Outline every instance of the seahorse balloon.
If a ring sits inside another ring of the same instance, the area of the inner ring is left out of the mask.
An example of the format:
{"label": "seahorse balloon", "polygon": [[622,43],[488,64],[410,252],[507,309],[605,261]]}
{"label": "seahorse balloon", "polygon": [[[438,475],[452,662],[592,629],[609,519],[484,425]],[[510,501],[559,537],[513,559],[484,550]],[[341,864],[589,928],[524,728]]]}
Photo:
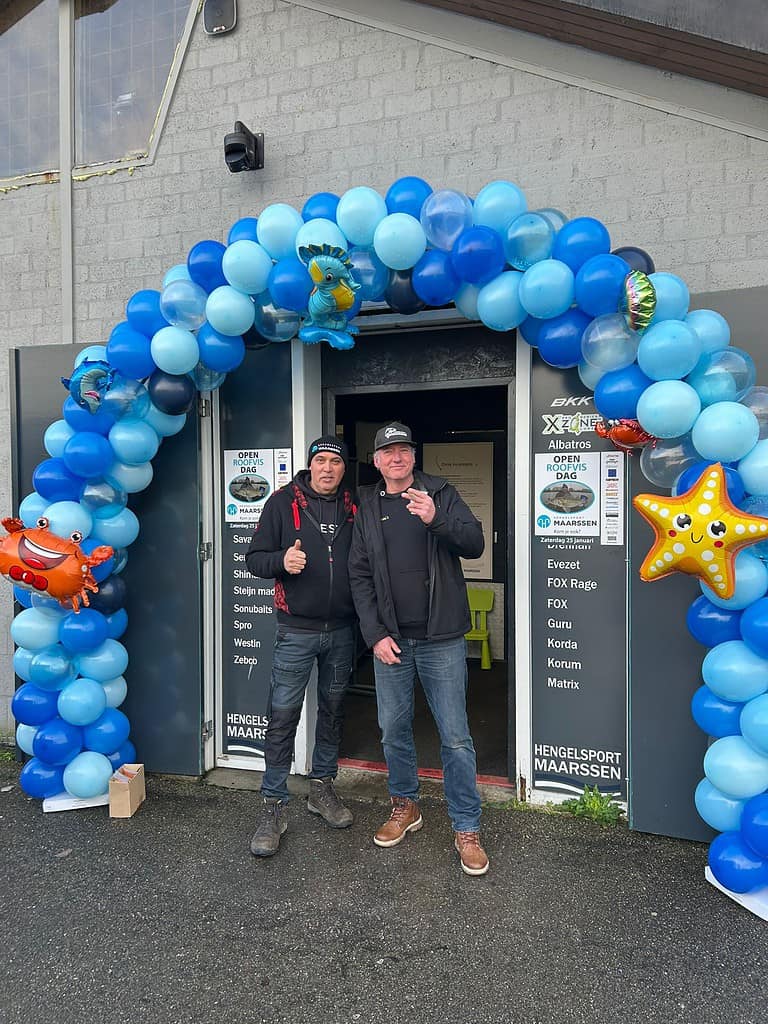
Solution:
{"label": "seahorse balloon", "polygon": [[348,349],[354,346],[354,335],[358,333],[358,329],[348,324],[349,312],[355,303],[355,294],[362,286],[352,278],[350,259],[345,250],[337,246],[313,244],[299,247],[299,257],[306,264],[314,285],[308,301],[308,316],[299,331],[299,338],[310,345],[324,340],[336,349]]}

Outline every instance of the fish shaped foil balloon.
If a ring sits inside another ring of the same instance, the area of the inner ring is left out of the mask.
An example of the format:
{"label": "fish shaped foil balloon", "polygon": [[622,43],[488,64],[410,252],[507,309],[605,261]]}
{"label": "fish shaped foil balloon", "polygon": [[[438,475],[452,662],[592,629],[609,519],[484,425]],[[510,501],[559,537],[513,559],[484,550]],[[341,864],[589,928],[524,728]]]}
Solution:
{"label": "fish shaped foil balloon", "polygon": [[86,358],[76,368],[70,378],[61,378],[61,382],[69,391],[74,401],[82,408],[93,414],[97,412],[105,395],[113,385],[115,379],[116,371],[109,363],[99,360],[90,360]]}

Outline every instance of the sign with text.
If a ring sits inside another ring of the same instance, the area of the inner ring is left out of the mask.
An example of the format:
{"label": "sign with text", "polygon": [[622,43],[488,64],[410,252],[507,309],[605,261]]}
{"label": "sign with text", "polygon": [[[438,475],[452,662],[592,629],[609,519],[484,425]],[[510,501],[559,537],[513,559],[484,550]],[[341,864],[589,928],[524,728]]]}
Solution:
{"label": "sign with text", "polygon": [[426,473],[443,477],[453,485],[482,525],[485,541],[485,547],[482,557],[475,559],[460,559],[465,579],[493,580],[493,446],[492,442],[473,442],[468,443],[424,443],[423,448],[423,466]]}
{"label": "sign with text", "polygon": [[292,476],[291,450],[287,448],[275,449],[227,450],[223,454],[224,502],[224,521],[228,523],[257,523],[265,502],[273,492],[288,483]]}

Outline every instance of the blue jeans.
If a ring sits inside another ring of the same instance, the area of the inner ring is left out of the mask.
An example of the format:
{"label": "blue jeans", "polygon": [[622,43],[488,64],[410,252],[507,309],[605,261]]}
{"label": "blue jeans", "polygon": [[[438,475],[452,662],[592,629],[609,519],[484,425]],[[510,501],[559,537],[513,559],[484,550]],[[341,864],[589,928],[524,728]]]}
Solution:
{"label": "blue jeans", "polygon": [[338,770],[338,755],[344,716],[344,699],[352,668],[353,650],[353,632],[351,626],[324,632],[296,631],[278,624],[275,642],[271,682],[269,720],[265,740],[265,756],[266,768],[261,787],[262,796],[288,801],[287,781],[293,757],[295,736],[301,713],[306,689],[315,660],[318,667],[317,701],[318,707],[314,746],[310,778],[335,778]]}
{"label": "blue jeans", "polygon": [[417,672],[440,735],[445,794],[454,831],[478,831],[481,810],[476,781],[476,755],[469,729],[466,711],[467,668],[465,639],[460,637],[443,641],[399,639],[401,665],[387,665],[374,660],[379,722],[382,733],[382,743],[388,770],[390,795],[417,799],[419,789],[416,752],[413,737],[414,685]]}

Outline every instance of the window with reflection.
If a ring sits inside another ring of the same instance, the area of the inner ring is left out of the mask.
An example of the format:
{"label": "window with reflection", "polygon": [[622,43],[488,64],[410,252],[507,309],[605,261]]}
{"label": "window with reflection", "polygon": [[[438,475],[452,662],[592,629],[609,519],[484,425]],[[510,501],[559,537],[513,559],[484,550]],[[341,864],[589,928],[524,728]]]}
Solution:
{"label": "window with reflection", "polygon": [[155,120],[190,5],[190,0],[75,0],[75,95],[76,165],[82,165],[142,155],[147,152]]}
{"label": "window with reflection", "polygon": [[0,0],[0,179],[58,168],[59,129],[58,48],[58,0],[12,2]]}

